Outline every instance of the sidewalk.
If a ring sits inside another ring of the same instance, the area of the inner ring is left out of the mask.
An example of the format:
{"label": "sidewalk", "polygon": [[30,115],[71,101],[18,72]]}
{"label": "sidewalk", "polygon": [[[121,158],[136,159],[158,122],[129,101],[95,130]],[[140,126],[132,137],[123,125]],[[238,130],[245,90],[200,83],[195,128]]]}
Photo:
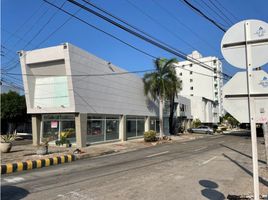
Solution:
{"label": "sidewalk", "polygon": [[[144,142],[144,138],[135,139],[122,142],[121,141],[117,142],[91,145],[87,147],[79,149],[81,152],[77,154],[73,152],[77,149],[76,147],[66,148],[65,147],[49,146],[49,154],[45,155],[36,155],[36,147],[32,146],[32,144],[21,145],[17,145],[13,146],[10,153],[2,153],[1,158],[1,168],[8,168],[10,165],[10,169],[5,170],[5,173],[9,173],[16,172],[19,165],[26,165],[19,171],[26,170],[64,163],[68,161],[69,162],[79,159],[94,157],[107,154],[116,153],[122,153],[150,147],[161,144],[166,143],[180,142],[192,140],[205,137],[209,137],[209,135],[201,134],[183,134],[179,136],[169,136],[170,139],[158,142]],[[73,156],[68,160],[67,156]],[[66,159],[63,159],[65,155]],[[64,162],[61,161],[64,160]]]}

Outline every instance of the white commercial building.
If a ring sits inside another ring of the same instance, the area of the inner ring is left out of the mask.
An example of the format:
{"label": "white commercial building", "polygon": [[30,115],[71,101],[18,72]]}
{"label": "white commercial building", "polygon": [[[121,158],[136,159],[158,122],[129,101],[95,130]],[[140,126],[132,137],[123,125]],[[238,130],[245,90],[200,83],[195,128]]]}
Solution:
{"label": "white commercial building", "polygon": [[222,98],[222,88],[223,84],[222,75],[222,64],[218,58],[214,57],[203,57],[198,51],[193,51],[192,54],[188,55],[190,59],[192,58],[196,60],[201,63],[203,63],[209,68],[204,68],[199,65],[189,61],[183,61],[178,63],[176,68],[177,76],[181,79],[182,83],[182,89],[180,95],[189,99],[191,106],[190,105],[191,119],[199,119],[203,123],[210,124],[219,122],[219,117],[223,115]]}
{"label": "white commercial building", "polygon": [[85,51],[70,44],[66,43],[61,45],[47,48],[30,51],[20,51],[20,57],[27,107],[27,112],[32,115],[33,144],[36,145],[40,143],[42,139],[48,137],[59,138],[61,133],[69,130],[73,130],[68,138],[71,142],[79,147],[83,147],[91,143],[122,140],[142,136],[146,130],[153,129],[158,131],[158,104],[145,96],[143,82],[141,78],[124,70]]}

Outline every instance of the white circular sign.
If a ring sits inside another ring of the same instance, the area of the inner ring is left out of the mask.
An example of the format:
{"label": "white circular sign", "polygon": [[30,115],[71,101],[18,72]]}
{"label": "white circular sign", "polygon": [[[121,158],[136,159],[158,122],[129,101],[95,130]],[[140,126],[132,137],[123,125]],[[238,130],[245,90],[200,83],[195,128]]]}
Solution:
{"label": "white circular sign", "polygon": [[[248,53],[250,55],[251,67],[254,68],[260,67],[268,62],[268,23],[258,20],[246,20],[238,23],[232,26],[225,34],[221,42],[221,50],[223,55],[226,60],[232,65],[239,68],[246,69],[246,42],[250,49]],[[247,42],[246,39],[246,31],[248,32],[247,37]],[[248,22],[247,29],[245,25]]]}

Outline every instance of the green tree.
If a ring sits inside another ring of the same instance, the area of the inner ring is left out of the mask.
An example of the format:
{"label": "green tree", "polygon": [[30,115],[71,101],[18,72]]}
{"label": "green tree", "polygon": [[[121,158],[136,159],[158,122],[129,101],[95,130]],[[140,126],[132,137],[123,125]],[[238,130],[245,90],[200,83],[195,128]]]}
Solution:
{"label": "green tree", "polygon": [[25,96],[21,96],[17,93],[13,91],[9,91],[11,92],[1,94],[1,116],[2,128],[1,132],[2,132],[4,127],[8,125],[8,132],[13,132],[16,128],[18,123],[20,122],[24,122],[28,119],[27,115],[26,108]]}
{"label": "green tree", "polygon": [[144,91],[146,95],[150,94],[153,99],[159,101],[159,111],[160,133],[160,137],[162,138],[164,134],[163,127],[163,110],[164,102],[167,98],[168,99],[174,95],[176,96],[178,91],[180,87],[180,83],[179,79],[176,75],[176,72],[173,64],[178,62],[177,61],[176,59],[170,59],[170,60],[163,58],[156,58],[158,59],[154,60],[155,70],[154,72],[148,73],[145,74],[143,79],[144,85]]}

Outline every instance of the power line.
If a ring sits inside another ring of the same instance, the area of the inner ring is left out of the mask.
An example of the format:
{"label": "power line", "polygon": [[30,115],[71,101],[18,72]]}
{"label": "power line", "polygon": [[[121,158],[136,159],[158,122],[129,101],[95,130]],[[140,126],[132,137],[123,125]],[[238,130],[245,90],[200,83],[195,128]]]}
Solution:
{"label": "power line", "polygon": [[[59,10],[56,10],[53,14],[46,22],[38,31],[32,38],[33,39],[30,39],[22,49],[25,49],[34,39],[40,35],[40,34],[53,19],[57,14]],[[67,1],[64,1],[62,5],[61,4],[61,8],[62,8]],[[6,70],[10,70],[11,69],[6,69]],[[12,69],[13,67],[10,68]]]}
{"label": "power line", "polygon": [[122,43],[123,43],[128,46],[152,58],[156,59],[156,57],[130,44],[111,34],[95,26],[84,20],[65,10],[59,7],[54,4],[53,4],[46,0],[42,0],[54,7],[69,15],[74,18],[75,18],[80,21],[97,30],[105,34]]}
{"label": "power line", "polygon": [[[184,59],[199,65],[200,66],[204,68],[208,69],[212,71],[213,69],[209,66],[191,57],[190,57],[178,50],[174,50],[174,48],[167,47],[167,46],[157,42],[152,39],[149,38],[144,36],[137,32],[128,28],[101,14],[73,0],[67,0],[71,3],[97,16],[108,22],[133,35],[139,38],[160,48],[177,56]],[[229,78],[229,75],[225,75],[228,76]],[[220,73],[222,73],[221,71]]]}
{"label": "power line", "polygon": [[220,1],[216,0],[215,0],[220,6],[221,7],[232,16],[234,20],[238,21],[239,19],[229,10],[220,3]]}
{"label": "power line", "polygon": [[233,22],[220,8],[211,0],[208,1],[219,11],[217,12],[220,12],[221,13],[224,18],[225,16],[225,19],[229,21],[232,26]]}
{"label": "power line", "polygon": [[180,40],[187,45],[194,49],[196,49],[196,47],[195,47],[188,42],[182,38],[177,34],[175,34],[177,33],[173,31],[175,30],[171,30],[166,26],[162,24],[154,18],[148,14],[136,5],[130,1],[128,0],[125,1],[127,2],[140,12],[147,17],[152,21],[160,26],[169,33],[173,35],[173,36],[179,40]]}
{"label": "power line", "polygon": [[[28,22],[36,15],[34,14],[37,14],[41,7],[42,8],[44,3],[43,1],[42,5],[41,3],[38,8],[34,11],[33,12],[31,16],[30,14],[30,17],[25,20],[23,24],[22,24],[17,28],[15,32],[17,33],[18,32],[24,27],[27,23]],[[11,37],[9,37],[6,42],[7,44],[8,42],[9,41]]]}
{"label": "power line", "polygon": [[[201,0],[212,12],[216,14],[216,16],[217,16],[221,19],[229,26],[233,23],[231,22],[230,22],[228,18],[226,19],[222,16],[216,11],[207,3],[205,2],[207,1]],[[212,4],[215,8],[215,6],[212,1]],[[218,9],[217,6],[216,8]],[[226,17],[225,14],[224,16]]]}
{"label": "power line", "polygon": [[209,21],[214,25],[224,32],[226,32],[225,28],[224,28],[215,21],[206,15],[200,10],[193,5],[187,0],[180,0],[183,2],[189,7],[203,17]]}
{"label": "power line", "polygon": [[[121,75],[128,74],[139,73],[143,73],[153,71],[156,69],[148,69],[146,70],[131,71],[119,72],[110,73],[94,74],[81,74],[65,75],[61,75],[59,76],[76,77],[88,77],[95,76],[93,77],[98,76],[106,76]],[[56,75],[50,74],[51,75],[45,74],[29,74],[25,73],[27,74],[17,73],[7,73],[9,72],[3,74],[15,75],[32,76],[39,76],[41,77],[43,76],[56,77],[60,75]]]}
{"label": "power line", "polygon": [[[84,74],[62,75],[43,74],[30,74],[24,73],[26,74],[20,73],[10,73],[8,72],[2,74],[6,75],[22,76],[43,77],[56,77],[60,76],[73,77],[97,77],[108,76],[119,75],[134,74],[138,73],[153,72],[157,70],[153,69],[147,69],[145,70],[133,71],[117,72],[111,73],[93,74]],[[212,78],[216,77],[220,79],[227,79],[223,76],[210,75],[203,73],[198,72],[188,69],[187,69],[181,66],[176,65],[173,67],[178,68],[180,68],[186,71],[192,72],[196,74],[203,75],[208,77],[212,77]]]}
{"label": "power line", "polygon": [[199,34],[198,34],[186,24],[184,23],[180,20],[173,14],[167,9],[163,6],[159,4],[160,3],[155,0],[153,0],[151,1],[157,5],[163,12],[164,10],[166,14],[167,14],[174,20],[183,26],[189,31],[197,38],[201,41],[205,43],[211,48],[214,50],[219,51],[207,41],[203,38],[201,38]]}

